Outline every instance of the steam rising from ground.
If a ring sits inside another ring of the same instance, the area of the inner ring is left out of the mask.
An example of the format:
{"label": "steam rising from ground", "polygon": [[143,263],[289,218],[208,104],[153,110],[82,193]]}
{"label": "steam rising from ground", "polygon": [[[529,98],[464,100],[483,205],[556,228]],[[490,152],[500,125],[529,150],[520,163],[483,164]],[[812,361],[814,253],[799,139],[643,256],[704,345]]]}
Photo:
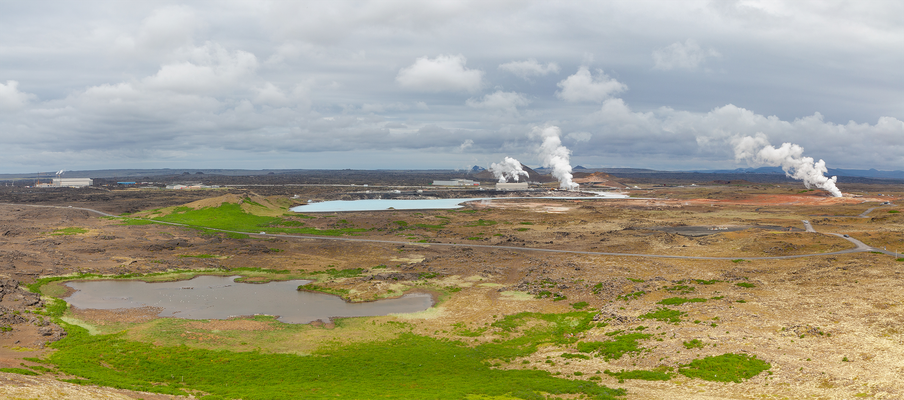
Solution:
{"label": "steam rising from ground", "polygon": [[492,163],[490,169],[494,175],[498,180],[499,183],[504,183],[511,179],[517,183],[521,174],[526,178],[530,177],[528,173],[522,169],[522,164],[516,159],[510,157],[506,157],[502,163]]}
{"label": "steam rising from ground", "polygon": [[746,136],[735,141],[735,155],[736,161],[746,160],[751,167],[766,166],[780,166],[788,176],[802,181],[808,189],[813,185],[829,192],[836,197],[842,197],[842,193],[836,186],[837,177],[826,178],[827,169],[823,160],[816,161],[811,157],[802,157],[803,149],[800,145],[789,143],[783,143],[778,149],[772,146],[764,134],[759,133],[754,137]]}
{"label": "steam rising from ground", "polygon": [[539,134],[544,139],[539,149],[539,154],[542,159],[542,166],[548,168],[552,168],[552,175],[558,179],[561,189],[570,190],[576,189],[579,185],[573,182],[572,168],[570,164],[570,159],[571,151],[562,145],[560,137],[562,132],[557,126],[548,126],[543,128],[535,127],[533,134]]}

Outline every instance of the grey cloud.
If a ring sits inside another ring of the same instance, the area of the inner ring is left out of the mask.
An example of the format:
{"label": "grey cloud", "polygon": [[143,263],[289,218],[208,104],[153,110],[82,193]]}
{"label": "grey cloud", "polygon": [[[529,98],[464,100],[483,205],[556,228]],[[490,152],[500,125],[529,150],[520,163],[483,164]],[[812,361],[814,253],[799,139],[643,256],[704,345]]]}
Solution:
{"label": "grey cloud", "polygon": [[[166,163],[207,167],[209,163],[301,167],[316,162],[389,168],[402,165],[438,168],[497,162],[507,155],[536,166],[538,139],[529,137],[533,126],[558,125],[575,164],[670,168],[735,166],[731,138],[764,133],[773,143],[796,142],[830,167],[900,169],[902,164],[904,61],[902,6],[893,2],[836,4],[828,8],[793,2],[709,2],[697,8],[680,2],[565,3],[545,2],[279,2],[241,0],[228,2],[192,2],[190,7],[140,3],[50,2],[10,4],[0,16],[0,139],[9,149],[0,161],[0,171],[71,169],[89,165],[110,168]],[[719,74],[662,73],[666,70],[698,70],[718,66]],[[659,69],[651,69],[651,49],[659,49]]]}
{"label": "grey cloud", "polygon": [[701,65],[709,58],[718,58],[722,55],[713,48],[704,49],[695,41],[691,39],[687,39],[684,43],[677,42],[665,47],[653,51],[652,56],[654,63],[654,69],[664,70],[681,69],[692,70],[696,69]]}

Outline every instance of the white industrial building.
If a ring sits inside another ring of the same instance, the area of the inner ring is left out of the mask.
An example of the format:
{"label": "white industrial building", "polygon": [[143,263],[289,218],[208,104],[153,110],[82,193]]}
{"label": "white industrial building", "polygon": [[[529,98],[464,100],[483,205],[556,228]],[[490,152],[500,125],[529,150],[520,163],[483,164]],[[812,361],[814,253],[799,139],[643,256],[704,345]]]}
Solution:
{"label": "white industrial building", "polygon": [[69,187],[74,188],[85,187],[93,185],[93,180],[90,178],[54,178],[51,187]]}
{"label": "white industrial building", "polygon": [[496,191],[519,191],[528,190],[528,182],[515,182],[513,183],[496,183]]}
{"label": "white industrial building", "polygon": [[432,184],[434,186],[480,186],[479,182],[471,180],[465,179],[456,179],[452,180],[434,180]]}

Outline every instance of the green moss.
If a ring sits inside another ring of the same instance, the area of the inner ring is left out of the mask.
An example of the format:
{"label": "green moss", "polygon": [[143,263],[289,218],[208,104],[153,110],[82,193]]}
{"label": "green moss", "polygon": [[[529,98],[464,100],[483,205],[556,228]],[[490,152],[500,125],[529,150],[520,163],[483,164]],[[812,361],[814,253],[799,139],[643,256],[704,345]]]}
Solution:
{"label": "green moss", "polygon": [[670,292],[676,292],[680,294],[687,294],[695,291],[695,287],[681,284],[680,284],[678,285],[677,285],[665,287],[663,289]]}
{"label": "green moss", "polygon": [[561,333],[592,319],[591,313],[572,313],[562,315],[536,314],[512,316],[513,320],[534,319],[544,323],[539,326],[535,324],[516,338],[498,344],[469,347],[460,342],[434,339],[405,332],[391,340],[328,346],[309,356],[195,349],[184,346],[168,347],[126,340],[123,334],[89,336],[83,328],[66,325],[69,336],[52,345],[56,350],[47,358],[63,372],[80,378],[77,383],[177,395],[201,392],[209,399],[309,399],[341,398],[462,399],[467,397],[541,399],[548,394],[567,394],[598,399],[610,399],[627,394],[623,389],[612,389],[582,380],[562,379],[540,370],[497,369],[490,367],[512,354],[528,354],[536,350],[537,340],[554,342],[566,339]]}
{"label": "green moss", "polygon": [[629,371],[613,372],[606,370],[603,372],[606,374],[622,380],[630,379],[652,381],[667,381],[671,379],[672,375],[666,372],[668,369],[664,367],[653,370],[637,370]]}
{"label": "green moss", "polygon": [[88,231],[87,229],[75,227],[69,227],[65,228],[61,228],[55,230],[50,234],[55,236],[66,235],[74,235],[78,234],[87,233]]}
{"label": "green moss", "polygon": [[350,228],[332,229],[324,229],[297,227],[284,227],[284,225],[292,225],[296,222],[277,217],[260,216],[245,212],[239,204],[229,203],[224,203],[219,206],[199,209],[189,209],[179,213],[175,212],[165,216],[154,218],[154,220],[177,223],[192,227],[203,229],[207,228],[231,231],[256,233],[260,232],[273,233],[301,234],[335,236],[365,231],[365,229]]}
{"label": "green moss", "polygon": [[697,339],[692,339],[694,340],[683,342],[684,347],[688,349],[698,348],[702,348],[705,346],[703,342],[701,340]]}
{"label": "green moss", "polygon": [[748,282],[739,282],[741,283],[736,283],[736,286],[746,288],[752,288],[756,287],[756,285]]}
{"label": "green moss", "polygon": [[756,356],[751,356],[728,353],[718,356],[712,356],[694,360],[690,364],[682,365],[677,372],[691,378],[697,378],[709,381],[728,382],[741,383],[744,379],[749,379],[758,374],[771,368],[770,364],[757,359]]}
{"label": "green moss", "polygon": [[580,310],[587,307],[590,304],[584,301],[582,301],[580,302],[572,303],[571,305],[574,309],[579,310]]}
{"label": "green moss", "polygon": [[478,221],[466,225],[464,226],[471,227],[479,227],[496,225],[498,221],[488,220],[478,219]]}
{"label": "green moss", "polygon": [[639,347],[638,341],[646,339],[652,336],[652,334],[634,333],[615,336],[612,341],[600,342],[596,341],[592,342],[579,342],[576,346],[577,350],[584,353],[595,353],[606,360],[620,359],[625,353],[637,353],[644,349]]}
{"label": "green moss", "polygon": [[641,315],[637,318],[644,319],[652,319],[664,322],[675,323],[680,322],[680,317],[687,313],[676,310],[673,310],[666,307],[661,307],[654,311]]}
{"label": "green moss", "polygon": [[31,376],[39,375],[39,373],[33,371],[20,368],[0,368],[0,372],[12,373],[24,375],[33,375]]}
{"label": "green moss", "polygon": [[708,299],[700,298],[693,298],[675,297],[664,299],[655,304],[668,305],[680,305],[685,303],[706,302]]}
{"label": "green moss", "polygon": [[[616,299],[626,301],[634,300],[646,294],[646,292],[642,291],[637,291],[639,292],[628,293],[630,294],[616,296]],[[602,284],[601,283],[597,285],[601,288]]]}

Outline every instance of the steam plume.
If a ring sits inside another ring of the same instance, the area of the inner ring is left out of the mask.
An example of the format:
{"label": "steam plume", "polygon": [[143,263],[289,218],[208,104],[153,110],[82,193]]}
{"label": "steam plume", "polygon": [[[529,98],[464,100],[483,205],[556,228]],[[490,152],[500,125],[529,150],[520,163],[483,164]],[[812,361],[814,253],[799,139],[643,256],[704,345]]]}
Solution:
{"label": "steam plume", "polygon": [[750,166],[780,166],[789,177],[803,181],[804,185],[809,189],[811,185],[827,191],[836,197],[842,197],[842,193],[836,186],[837,177],[833,176],[829,178],[824,175],[827,171],[824,161],[820,159],[817,163],[812,157],[802,157],[803,149],[800,145],[789,143],[783,143],[778,149],[772,146],[764,134],[759,133],[754,137],[746,136],[735,141],[735,155],[736,161],[746,160]]}
{"label": "steam plume", "polygon": [[560,137],[561,131],[557,126],[548,126],[544,128],[534,127],[534,133],[539,133],[544,140],[539,149],[543,167],[552,168],[552,175],[558,179],[561,189],[570,190],[576,189],[579,185],[573,182],[572,168],[570,164],[570,159],[571,151],[562,145]]}
{"label": "steam plume", "polygon": [[518,183],[520,175],[522,175],[526,178],[530,177],[528,173],[522,169],[522,164],[516,159],[507,156],[502,163],[492,163],[490,169],[494,175],[498,180],[499,183],[504,183],[511,179]]}

